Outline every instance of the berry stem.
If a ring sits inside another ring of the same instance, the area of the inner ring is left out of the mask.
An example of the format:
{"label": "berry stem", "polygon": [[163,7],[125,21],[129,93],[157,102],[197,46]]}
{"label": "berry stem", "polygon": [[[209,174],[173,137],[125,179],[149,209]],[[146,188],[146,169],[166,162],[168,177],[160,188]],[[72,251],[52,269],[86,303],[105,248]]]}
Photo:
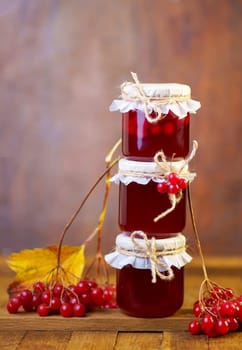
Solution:
{"label": "berry stem", "polygon": [[96,275],[97,279],[99,279],[101,271],[101,267],[103,268],[106,280],[105,282],[108,283],[109,281],[109,275],[108,268],[103,256],[101,248],[102,234],[102,230],[106,214],[109,195],[110,189],[110,176],[111,176],[110,172],[111,168],[110,166],[112,163],[112,159],[113,155],[121,143],[121,138],[113,147],[108,154],[105,159],[106,165],[106,172],[105,187],[105,191],[102,208],[99,218],[97,228],[93,231],[98,234],[97,239],[97,243],[96,254],[93,261],[90,265],[86,272],[86,276],[89,276],[88,275],[95,264],[96,262]]}
{"label": "berry stem", "polygon": [[195,219],[192,202],[191,198],[191,194],[190,185],[188,182],[188,198],[189,208],[192,224],[195,238],[198,251],[200,257],[202,262],[202,266],[204,277],[204,281],[208,282],[209,280],[209,279],[205,263],[205,261],[201,246],[201,242],[200,241],[196,224]]}
{"label": "berry stem", "polygon": [[[91,187],[83,199],[80,205],[79,206],[72,215],[65,226],[61,234],[61,237],[58,245],[57,258],[57,268],[58,270],[60,266],[61,254],[61,250],[64,238],[68,230],[74,221],[84,205],[89,197],[96,187],[105,176],[109,176],[110,178],[110,170],[116,165],[119,160],[119,158],[118,158],[111,162],[111,158],[114,152],[121,142],[121,140],[119,140],[112,149],[109,153],[105,160],[106,160],[107,165],[105,171],[102,173]],[[106,209],[107,193],[105,193],[105,199],[103,209],[101,214],[100,217],[105,215]],[[103,223],[102,218],[100,220],[99,218],[98,232],[100,231]],[[99,240],[99,245],[101,245],[100,238]],[[107,179],[106,181],[106,188],[107,186]]]}

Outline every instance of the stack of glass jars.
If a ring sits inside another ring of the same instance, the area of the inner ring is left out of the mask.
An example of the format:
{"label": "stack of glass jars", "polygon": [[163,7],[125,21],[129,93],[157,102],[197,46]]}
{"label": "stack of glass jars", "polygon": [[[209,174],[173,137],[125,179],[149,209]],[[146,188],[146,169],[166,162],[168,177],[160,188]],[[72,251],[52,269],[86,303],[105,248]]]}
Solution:
{"label": "stack of glass jars", "polygon": [[186,222],[186,189],[188,182],[192,181],[195,174],[188,171],[188,164],[195,153],[196,143],[194,143],[193,154],[189,156],[189,135],[190,113],[194,113],[200,107],[200,103],[191,99],[189,86],[181,84],[141,84],[133,73],[134,83],[125,83],[121,85],[121,99],[113,101],[110,107],[111,111],[119,110],[122,114],[122,149],[123,157],[119,163],[119,170],[112,180],[119,184],[119,225],[122,232],[116,237],[116,250],[106,256],[106,261],[117,269],[117,301],[120,308],[129,315],[139,317],[163,317],[171,315],[179,309],[183,302],[183,273],[184,265],[192,259],[186,252],[186,239],[182,233]]}

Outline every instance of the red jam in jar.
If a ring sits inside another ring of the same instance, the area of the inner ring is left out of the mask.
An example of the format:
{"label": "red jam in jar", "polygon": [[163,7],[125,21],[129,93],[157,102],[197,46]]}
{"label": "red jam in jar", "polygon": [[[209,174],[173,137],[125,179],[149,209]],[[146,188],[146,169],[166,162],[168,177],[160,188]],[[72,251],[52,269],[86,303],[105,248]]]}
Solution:
{"label": "red jam in jar", "polygon": [[110,111],[120,111],[122,114],[122,151],[124,156],[130,159],[152,161],[152,159],[158,151],[162,150],[168,159],[179,158],[185,158],[189,152],[189,136],[190,114],[195,113],[200,107],[200,102],[191,99],[191,89],[188,85],[171,83],[153,84],[140,84],[137,79],[136,75],[132,74],[135,82],[133,83],[128,82],[121,85],[121,99],[113,101],[110,107]]}
{"label": "red jam in jar", "polygon": [[127,186],[120,182],[119,191],[119,225],[122,231],[126,231],[131,232],[135,230],[141,230],[146,232],[149,237],[161,238],[168,235],[173,235],[178,232],[180,232],[184,229],[186,221],[186,190],[183,190],[183,194],[182,198],[177,205],[175,209],[157,222],[154,221],[154,218],[171,207],[171,205],[167,193],[162,194],[157,191],[157,183],[151,181],[146,185],[142,185],[135,183],[131,183]]}
{"label": "red jam in jar", "polygon": [[180,234],[174,237],[156,240],[147,239],[147,235],[143,232],[137,231],[130,236],[126,233],[119,234],[116,238],[116,250],[105,256],[105,260],[112,266],[117,269],[116,278],[117,286],[116,290],[117,296],[117,303],[121,310],[131,316],[140,317],[166,317],[172,315],[182,306],[184,293],[184,266],[191,261],[191,257],[186,252],[186,240],[184,235]]}
{"label": "red jam in jar", "polygon": [[171,281],[163,280],[158,277],[156,283],[152,283],[151,278],[151,271],[148,269],[138,269],[134,268],[130,265],[127,265],[120,270],[117,270],[117,303],[121,310],[131,316],[140,317],[166,317],[175,313],[183,305],[184,283],[183,268],[178,269],[173,267],[174,277]]}
{"label": "red jam in jar", "polygon": [[[171,236],[183,230],[186,222],[186,189],[180,190],[180,198],[173,209],[157,221],[153,220],[159,215],[168,211],[172,206],[168,192],[160,193],[157,187],[159,182],[164,181],[159,178],[162,174],[162,170],[158,164],[154,162],[141,162],[123,158],[119,162],[119,171],[117,175],[119,186],[119,224],[121,231],[130,232],[137,230],[145,231],[148,237],[163,238],[170,235]],[[181,168],[184,161],[168,162],[174,171]]]}
{"label": "red jam in jar", "polygon": [[[122,151],[124,156],[131,159],[136,159],[140,158],[147,159],[154,157],[157,151],[163,150],[166,156],[170,159],[174,156],[177,158],[180,157],[185,158],[189,152],[189,123],[190,119],[189,112],[185,118],[179,118],[173,113],[171,111],[160,120],[153,124],[148,121],[147,120],[144,112],[139,110],[132,110],[122,114]],[[156,113],[152,112],[150,116]]]}

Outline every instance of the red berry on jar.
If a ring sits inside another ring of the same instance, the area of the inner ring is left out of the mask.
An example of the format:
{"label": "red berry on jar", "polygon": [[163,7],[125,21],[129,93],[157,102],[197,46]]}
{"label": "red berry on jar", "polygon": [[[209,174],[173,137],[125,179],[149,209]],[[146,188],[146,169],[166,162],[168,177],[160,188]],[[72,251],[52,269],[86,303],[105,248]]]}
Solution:
{"label": "red berry on jar", "polygon": [[180,189],[185,189],[187,187],[187,183],[186,179],[182,178],[180,178],[178,182],[178,185]]}
{"label": "red berry on jar", "polygon": [[157,191],[160,193],[166,193],[168,188],[168,186],[166,182],[164,181],[157,184]]}
{"label": "red berry on jar", "polygon": [[174,172],[171,172],[168,176],[168,180],[170,184],[176,185],[178,184],[180,179],[178,175]]}
{"label": "red berry on jar", "polygon": [[168,193],[173,194],[177,194],[179,191],[180,190],[178,185],[176,184],[171,184],[169,185],[168,186]]}

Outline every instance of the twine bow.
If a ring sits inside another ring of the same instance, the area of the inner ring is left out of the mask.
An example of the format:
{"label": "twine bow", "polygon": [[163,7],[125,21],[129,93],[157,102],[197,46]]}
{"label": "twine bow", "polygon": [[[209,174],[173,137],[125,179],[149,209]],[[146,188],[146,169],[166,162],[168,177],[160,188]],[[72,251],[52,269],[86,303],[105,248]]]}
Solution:
{"label": "twine bow", "polygon": [[[151,240],[148,239],[146,234],[142,231],[134,231],[131,235],[131,237],[130,237],[135,248],[138,252],[135,252],[135,255],[140,257],[149,258],[151,266],[152,279],[152,283],[156,283],[157,279],[157,276],[163,280],[169,280],[173,279],[174,275],[173,271],[170,266],[163,262],[159,259],[159,256],[164,255],[166,255],[161,251],[157,251],[156,248],[156,241],[154,237],[153,236]],[[159,267],[165,267],[167,273],[166,275],[162,273],[159,271]],[[138,242],[137,238],[142,238],[145,243],[145,247],[144,247]]]}
{"label": "twine bow", "polygon": [[[131,101],[138,101],[143,103],[145,116],[147,121],[152,124],[156,123],[164,117],[164,115],[162,112],[162,106],[170,103],[187,101],[191,98],[190,95],[182,96],[177,96],[155,97],[151,97],[147,96],[144,90],[142,85],[139,81],[136,73],[132,72],[131,73],[134,82],[124,82],[121,86],[121,94],[123,99]],[[136,89],[136,96],[130,96],[125,90],[126,86],[131,86]],[[150,117],[149,109],[153,111],[158,115],[155,117]]]}
{"label": "twine bow", "polygon": [[[180,169],[175,169],[172,162],[168,161],[167,160],[165,155],[163,151],[160,151],[155,154],[154,159],[155,162],[160,168],[165,177],[167,177],[170,173],[175,171],[177,174],[183,177],[189,178],[190,173],[188,169],[188,164],[194,157],[198,148],[198,144],[196,140],[194,140],[193,143],[193,147],[191,152],[189,156],[182,161],[180,163]],[[154,222],[156,222],[163,218],[175,209],[176,205],[179,203],[182,198],[182,190],[179,190],[176,194],[170,193],[168,193],[169,200],[171,204],[171,207],[154,218]]]}

